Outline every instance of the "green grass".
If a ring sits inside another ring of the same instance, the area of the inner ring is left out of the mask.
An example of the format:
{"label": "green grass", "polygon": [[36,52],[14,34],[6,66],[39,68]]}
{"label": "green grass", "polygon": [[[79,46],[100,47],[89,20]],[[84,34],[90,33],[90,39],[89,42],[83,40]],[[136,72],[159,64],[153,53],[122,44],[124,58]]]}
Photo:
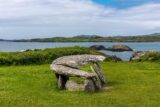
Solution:
{"label": "green grass", "polygon": [[[105,92],[105,91],[95,93],[75,92],[69,92],[64,90],[62,91],[58,90],[57,87],[56,80],[53,73],[49,70],[49,65],[19,66],[1,66],[0,69],[0,107],[156,107],[160,106],[160,63],[142,62],[105,62],[101,64],[101,65],[106,76],[108,81],[108,87],[112,87],[109,91]],[[84,68],[87,70],[89,68]]]}

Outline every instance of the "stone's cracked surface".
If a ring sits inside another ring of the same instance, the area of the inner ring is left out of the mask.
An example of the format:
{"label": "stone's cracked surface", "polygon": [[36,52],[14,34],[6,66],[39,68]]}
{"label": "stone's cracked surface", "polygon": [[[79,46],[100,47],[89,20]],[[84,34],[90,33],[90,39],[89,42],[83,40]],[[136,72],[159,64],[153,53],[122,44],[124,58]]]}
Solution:
{"label": "stone's cracked surface", "polygon": [[[94,92],[102,87],[102,84],[106,83],[106,79],[100,67],[97,62],[101,62],[105,60],[105,58],[104,56],[96,55],[74,55],[70,56],[67,56],[61,57],[53,61],[52,65],[51,63],[51,68],[55,73],[58,81],[58,85],[59,89],[63,89],[66,88],[70,90],[78,90],[78,85],[76,83],[72,82],[67,83],[69,82],[67,80],[72,76],[86,78],[86,80],[84,82],[84,90],[87,92]],[[79,69],[80,67],[90,63],[94,63],[94,67],[91,68],[93,68],[92,71],[94,70],[94,72],[93,73],[89,73]]]}
{"label": "stone's cracked surface", "polygon": [[96,55],[74,55],[70,56],[67,56],[61,57],[55,60],[54,60],[52,64],[61,65],[67,66],[75,68],[78,68],[85,65],[89,63],[97,62],[101,62],[105,60],[106,58],[104,56]]}

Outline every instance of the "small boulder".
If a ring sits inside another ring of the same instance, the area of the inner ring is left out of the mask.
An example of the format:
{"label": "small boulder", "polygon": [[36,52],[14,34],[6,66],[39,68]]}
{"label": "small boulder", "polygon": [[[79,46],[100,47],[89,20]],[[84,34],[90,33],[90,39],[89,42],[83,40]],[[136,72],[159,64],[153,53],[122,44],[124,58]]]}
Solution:
{"label": "small boulder", "polygon": [[68,91],[84,91],[84,87],[83,84],[79,84],[76,82],[72,80],[68,80],[65,86]]}
{"label": "small boulder", "polygon": [[129,47],[130,46],[124,45],[114,45],[111,47],[106,48],[106,50],[113,51],[121,52],[126,51],[132,51],[134,50]]}
{"label": "small boulder", "polygon": [[96,88],[93,80],[91,79],[86,79],[84,82],[84,90],[87,92],[95,92],[96,90]]}
{"label": "small boulder", "polygon": [[106,48],[102,45],[94,45],[90,47],[91,49],[100,50],[105,50]]}
{"label": "small boulder", "polygon": [[[148,55],[148,57],[145,58],[146,61],[151,61],[157,59],[152,56],[156,56],[156,53],[158,53],[156,51],[138,51],[134,53],[133,56],[130,58],[130,61],[140,61],[142,57],[147,56]],[[149,56],[150,55],[150,56]]]}

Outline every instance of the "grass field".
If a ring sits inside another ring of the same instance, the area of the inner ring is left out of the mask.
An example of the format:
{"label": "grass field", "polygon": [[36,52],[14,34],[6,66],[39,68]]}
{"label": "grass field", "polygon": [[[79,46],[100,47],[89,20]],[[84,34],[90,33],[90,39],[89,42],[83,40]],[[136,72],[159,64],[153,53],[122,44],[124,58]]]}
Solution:
{"label": "grass field", "polygon": [[0,69],[0,107],[160,107],[160,63],[140,62],[105,62],[101,64],[101,65],[106,76],[108,80],[108,87],[110,87],[110,90],[106,92],[104,91],[93,93],[78,92],[58,91],[55,78],[48,65],[20,66],[1,66]]}

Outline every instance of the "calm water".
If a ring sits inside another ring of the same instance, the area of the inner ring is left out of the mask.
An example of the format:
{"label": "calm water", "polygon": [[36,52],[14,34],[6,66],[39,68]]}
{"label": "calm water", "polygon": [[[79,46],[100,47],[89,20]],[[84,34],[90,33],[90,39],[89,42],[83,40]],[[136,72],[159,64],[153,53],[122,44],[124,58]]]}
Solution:
{"label": "calm water", "polygon": [[[73,42],[67,43],[47,43],[31,42],[0,42],[0,51],[3,52],[11,52],[23,50],[30,49],[40,49],[56,47],[60,47],[75,46],[83,46],[88,47],[94,45],[103,45],[107,47],[117,44],[122,44],[127,45],[136,51],[148,51],[146,50],[160,51],[160,42],[149,42],[145,43],[147,42],[135,43],[137,42],[133,43],[119,43],[113,42],[115,43],[109,42],[81,42],[71,43]],[[128,59],[132,56],[132,52],[116,52],[104,51],[100,51],[102,52],[109,55],[115,55],[123,59],[124,60],[130,60]]]}

